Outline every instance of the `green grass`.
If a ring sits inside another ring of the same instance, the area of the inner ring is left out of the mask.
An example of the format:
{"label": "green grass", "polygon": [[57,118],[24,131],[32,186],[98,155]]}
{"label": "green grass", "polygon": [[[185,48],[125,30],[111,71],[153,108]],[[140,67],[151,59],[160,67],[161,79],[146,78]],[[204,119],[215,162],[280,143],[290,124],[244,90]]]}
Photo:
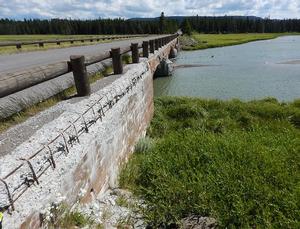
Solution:
{"label": "green grass", "polygon": [[50,211],[47,216],[42,214],[43,218],[43,228],[51,228],[49,229],[56,228],[84,228],[82,227],[91,228],[101,228],[100,225],[97,225],[94,220],[90,217],[85,215],[80,212],[75,210],[71,211],[71,208],[67,205],[63,203],[62,203],[58,205],[53,204]]}
{"label": "green grass", "polygon": [[[191,37],[191,38],[195,39],[198,43],[192,46],[183,46],[184,51],[185,50],[195,50],[211,48],[227,46],[236,45],[254,41],[270,39],[272,39],[276,38],[280,36],[291,35],[300,35],[296,33],[257,33],[229,34],[205,34],[193,33]],[[181,38],[182,40],[189,39],[187,38],[189,37],[185,36]]]}
{"label": "green grass", "polygon": [[153,139],[154,145],[145,152],[135,153],[123,170],[120,177],[121,187],[130,189],[138,196],[144,200],[146,204],[142,210],[146,221],[156,226],[161,223],[169,224],[178,223],[180,219],[191,214],[216,218],[221,228],[300,228],[300,100],[287,104],[280,103],[273,99],[266,99],[261,101],[243,102],[238,100],[226,101],[194,99],[190,98],[166,97],[155,99],[155,114],[147,135]]}
{"label": "green grass", "polygon": [[[83,44],[81,41],[74,42],[72,45],[70,42],[63,42],[59,45],[55,44],[57,43],[51,44],[44,44],[44,47],[39,47],[39,45],[23,45],[21,49],[19,50],[14,46],[4,47],[0,47],[0,54],[8,54],[25,52],[32,51],[46,50],[50,49],[59,48],[63,48],[77,46],[91,45],[92,44],[103,43],[110,42],[107,40],[104,41],[102,40],[98,41],[95,41],[91,42],[86,40]],[[0,35],[0,42],[5,42],[26,41],[35,41],[46,40],[67,39],[73,39],[88,38],[106,36],[110,36],[108,35]]]}
{"label": "green grass", "polygon": [[0,35],[0,42],[15,41],[27,41],[46,40],[50,40],[63,39],[67,39],[86,38],[98,36],[105,36],[103,35],[59,35],[52,34],[48,35]]}

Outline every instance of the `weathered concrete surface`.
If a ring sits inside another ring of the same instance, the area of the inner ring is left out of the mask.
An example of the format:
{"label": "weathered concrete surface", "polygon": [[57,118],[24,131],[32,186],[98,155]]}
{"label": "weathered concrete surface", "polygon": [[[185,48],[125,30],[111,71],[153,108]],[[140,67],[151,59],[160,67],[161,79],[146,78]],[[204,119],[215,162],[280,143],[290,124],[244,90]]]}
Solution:
{"label": "weathered concrete surface", "polygon": [[[15,204],[16,209],[11,216],[5,213],[4,228],[19,228],[22,223],[21,228],[40,228],[40,212],[46,205],[59,199],[64,199],[68,204],[72,205],[78,201],[85,203],[92,199],[93,194],[104,193],[108,187],[114,187],[117,182],[118,171],[121,163],[124,163],[133,150],[135,144],[140,137],[144,135],[147,127],[151,120],[153,113],[153,75],[161,59],[169,57],[170,45],[150,56],[149,60],[144,59],[141,63],[127,66],[125,74],[106,87],[79,102],[74,105],[70,104],[66,112],[36,132],[29,140],[25,142],[10,154],[1,159],[0,177],[4,176],[13,168],[19,164],[18,158],[23,157],[27,157],[39,149],[41,144],[44,144],[55,137],[59,131],[69,125],[69,121],[77,118],[78,114],[86,110],[86,107],[98,99],[102,95],[110,91],[114,92],[118,88],[131,82],[133,77],[138,76],[142,76],[134,88],[128,93],[106,113],[102,121],[98,121],[90,128],[88,133],[82,135],[80,139],[80,143],[75,144],[68,155],[56,161],[56,168],[48,170],[39,180],[40,184],[32,186]],[[10,181],[10,185],[17,181],[17,177],[14,180]]]}
{"label": "weathered concrete surface", "polygon": [[155,72],[154,77],[164,77],[172,75],[173,67],[173,62],[172,62],[168,59],[163,59],[158,66]]}
{"label": "weathered concrete surface", "polygon": [[[46,124],[52,121],[60,116],[64,112],[68,111],[70,105],[75,104],[80,101],[84,99],[83,97],[74,97],[67,100],[61,102],[53,106],[45,111],[38,114],[30,118],[23,123],[13,127],[6,131],[0,134],[0,158],[16,149],[19,145],[28,140],[34,133],[40,129]],[[120,77],[116,75],[111,75],[104,78],[95,82],[95,83],[91,85],[93,94],[98,91],[110,84]],[[38,93],[45,94],[46,89],[43,92],[42,88],[36,89],[37,94],[31,96],[42,96]],[[22,95],[21,93],[19,96],[27,101],[25,97],[21,97]]]}

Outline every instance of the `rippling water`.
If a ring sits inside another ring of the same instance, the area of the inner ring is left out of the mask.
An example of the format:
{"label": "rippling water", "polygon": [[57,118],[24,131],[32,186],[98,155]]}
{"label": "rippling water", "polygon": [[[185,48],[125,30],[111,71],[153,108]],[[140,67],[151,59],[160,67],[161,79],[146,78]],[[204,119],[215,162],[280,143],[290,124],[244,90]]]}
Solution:
{"label": "rippling water", "polygon": [[[218,48],[187,52],[180,52],[175,64],[179,66],[174,72],[173,76],[155,79],[154,84],[155,96],[165,95],[188,96],[210,98],[227,99],[238,98],[244,100],[248,100],[259,99],[267,97],[274,97],[281,101],[290,101],[300,97],[300,36],[288,36],[271,40],[254,42],[236,46]],[[183,65],[193,65],[193,67],[189,67],[183,68]],[[204,65],[200,67],[194,65]]]}

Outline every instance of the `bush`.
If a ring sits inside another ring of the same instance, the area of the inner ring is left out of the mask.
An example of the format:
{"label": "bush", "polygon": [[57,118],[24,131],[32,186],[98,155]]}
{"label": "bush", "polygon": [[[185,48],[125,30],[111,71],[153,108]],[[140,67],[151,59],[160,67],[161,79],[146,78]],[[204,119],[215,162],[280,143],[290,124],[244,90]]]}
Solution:
{"label": "bush", "polygon": [[134,152],[137,153],[144,153],[151,150],[153,145],[153,141],[148,137],[144,137],[146,138],[141,138],[137,143],[135,147],[135,148]]}

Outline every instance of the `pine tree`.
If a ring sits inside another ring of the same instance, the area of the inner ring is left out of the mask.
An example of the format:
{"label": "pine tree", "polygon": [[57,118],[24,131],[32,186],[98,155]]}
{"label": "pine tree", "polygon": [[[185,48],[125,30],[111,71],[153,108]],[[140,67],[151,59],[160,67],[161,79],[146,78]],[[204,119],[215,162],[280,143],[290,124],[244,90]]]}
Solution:
{"label": "pine tree", "polygon": [[165,34],[165,19],[164,12],[161,12],[161,15],[159,19],[159,33],[163,34],[164,32]]}
{"label": "pine tree", "polygon": [[192,33],[192,30],[191,25],[188,19],[186,17],[182,23],[181,28],[183,33],[189,35],[189,37]]}

